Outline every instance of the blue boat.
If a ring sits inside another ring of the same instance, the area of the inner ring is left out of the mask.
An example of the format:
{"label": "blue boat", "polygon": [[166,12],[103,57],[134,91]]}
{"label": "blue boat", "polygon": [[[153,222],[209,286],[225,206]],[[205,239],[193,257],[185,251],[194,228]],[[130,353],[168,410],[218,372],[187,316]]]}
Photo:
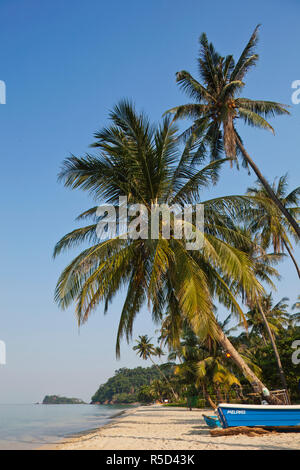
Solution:
{"label": "blue boat", "polygon": [[213,415],[207,415],[203,414],[203,417],[208,427],[212,429],[219,427],[222,427],[220,421],[218,417]]}
{"label": "blue boat", "polygon": [[253,427],[257,426],[270,427],[289,427],[300,426],[300,405],[253,405],[231,404],[222,404],[224,403],[218,405],[218,414],[223,428],[239,426],[246,426]]}

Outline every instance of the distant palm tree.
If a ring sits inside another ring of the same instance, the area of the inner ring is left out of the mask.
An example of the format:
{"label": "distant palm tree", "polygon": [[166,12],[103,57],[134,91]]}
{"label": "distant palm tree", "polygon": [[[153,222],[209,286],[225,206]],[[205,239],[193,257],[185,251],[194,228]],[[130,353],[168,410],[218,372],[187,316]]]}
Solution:
{"label": "distant palm tree", "polygon": [[161,348],[162,347],[157,346],[154,348],[155,356],[159,358],[160,358],[165,355],[165,354]]}
{"label": "distant palm tree", "polygon": [[255,390],[263,391],[265,386],[243,360],[216,322],[213,304],[214,297],[242,319],[244,314],[230,288],[231,283],[244,289],[251,298],[260,295],[263,289],[253,273],[252,265],[245,253],[233,247],[242,236],[235,229],[233,220],[243,206],[245,213],[250,204],[246,196],[228,196],[202,201],[205,211],[205,230],[202,250],[187,250],[185,238],[178,239],[170,232],[170,238],[164,238],[160,232],[158,240],[152,237],[133,239],[121,231],[113,237],[108,231],[105,240],[99,238],[97,232],[97,206],[100,202],[113,205],[118,210],[119,196],[127,196],[129,205],[144,204],[150,216],[153,204],[184,205],[200,202],[201,189],[218,180],[219,170],[225,160],[215,161],[199,169],[191,163],[202,159],[200,153],[188,144],[180,153],[176,129],[166,117],[160,126],[152,126],[144,114],[138,114],[130,103],[123,101],[111,113],[112,125],[96,133],[96,142],[92,145],[100,150],[100,156],[69,157],[64,163],[59,177],[68,188],[80,188],[94,195],[97,205],[81,214],[80,221],[90,216],[93,221],[90,225],[77,229],[64,236],[56,245],[54,255],[87,241],[91,245],[83,251],[64,269],[57,283],[55,298],[60,307],[66,308],[76,301],[76,313],[79,325],[83,324],[103,300],[106,312],[109,304],[118,292],[126,286],[126,296],[119,321],[116,350],[119,356],[121,339],[125,335],[129,342],[136,316],[146,302],[151,306],[154,321],[161,322],[166,313],[177,319],[179,315],[190,322],[196,332],[216,338],[251,382]]}
{"label": "distant palm tree", "polygon": [[158,379],[155,380],[154,379],[150,386],[150,391],[153,397],[154,397],[160,401],[162,401],[164,396],[165,390],[165,389],[164,385],[162,381]]}
{"label": "distant palm tree", "polygon": [[151,339],[146,335],[140,335],[136,341],[137,343],[133,348],[142,359],[147,360],[149,359],[168,384],[169,385],[175,399],[177,400],[178,396],[173,389],[170,382],[161,369],[153,360],[153,356],[162,356],[163,352],[160,347],[156,347],[151,343]]}
{"label": "distant palm tree", "polygon": [[294,303],[292,307],[293,311],[295,309],[300,309],[300,295],[298,295],[298,299],[295,304]]}
{"label": "distant palm tree", "polygon": [[[273,305],[272,294],[264,296],[262,304],[272,335],[276,337],[284,327],[288,325],[289,319],[289,315],[287,311],[287,304],[288,298],[284,297],[280,301]],[[265,345],[267,342],[265,335],[265,325],[258,308],[250,309],[246,314],[247,322],[249,327],[251,331],[250,335],[257,335],[262,337]]]}
{"label": "distant palm tree", "polygon": [[140,335],[136,341],[137,344],[133,347],[133,351],[137,351],[138,356],[142,358],[143,360],[147,360],[151,359],[151,360],[153,364],[152,356],[155,355],[155,349],[154,344],[150,343],[151,339],[146,335]]}
{"label": "distant palm tree", "polygon": [[277,102],[257,100],[253,100],[239,96],[245,84],[243,80],[250,68],[257,64],[258,56],[255,52],[255,47],[257,43],[259,26],[257,26],[236,64],[231,54],[225,57],[220,56],[214,48],[213,44],[208,42],[207,37],[203,32],[199,39],[201,47],[198,61],[199,73],[201,82],[197,81],[190,73],[184,70],[176,73],[177,81],[184,91],[194,102],[169,109],[167,113],[174,113],[174,119],[185,118],[190,118],[194,120],[193,124],[185,131],[184,136],[200,142],[202,147],[209,144],[212,159],[218,158],[224,149],[227,156],[232,160],[236,159],[237,153],[242,155],[244,165],[251,167],[274,203],[285,216],[300,239],[300,227],[289,211],[281,202],[244,147],[242,140],[237,131],[236,124],[237,120],[243,120],[246,124],[275,132],[266,118],[289,113],[286,106]]}
{"label": "distant palm tree", "polygon": [[264,329],[266,329],[268,335],[276,358],[280,378],[284,389],[288,390],[287,383],[281,360],[277,346],[275,337],[283,327],[289,323],[289,316],[287,310],[288,305],[286,303],[289,299],[285,297],[280,300],[276,305],[273,305],[272,295],[270,294],[265,296],[258,302],[252,306],[252,309],[247,312],[246,316],[248,325],[252,328],[252,333],[261,335],[266,344],[266,340],[264,334]]}
{"label": "distant palm tree", "polygon": [[216,405],[213,401],[207,390],[209,385],[214,385],[218,400],[221,401],[220,384],[225,388],[230,389],[232,385],[240,386],[240,382],[234,374],[226,365],[225,355],[221,348],[216,347],[215,343],[211,348],[211,343],[206,338],[206,341],[200,340],[190,328],[186,326],[183,331],[182,338],[179,346],[170,353],[169,358],[176,355],[181,360],[175,369],[175,374],[182,378],[185,383],[201,386],[204,396],[211,406],[215,409]]}
{"label": "distant palm tree", "polygon": [[229,390],[233,385],[237,386],[241,388],[240,382],[236,376],[224,363],[223,357],[219,353],[219,356],[213,355],[207,357],[197,363],[197,379],[200,383],[204,381],[208,383],[212,383],[215,387],[217,397],[219,402],[224,401],[221,396],[220,385],[222,385],[225,390]]}
{"label": "distant palm tree", "polygon": [[[207,390],[207,382],[203,377],[200,381],[197,372],[197,363],[207,355],[207,351],[203,344],[189,326],[185,324],[181,333],[181,337],[177,345],[173,344],[173,349],[170,342],[170,349],[169,360],[175,359],[179,359],[180,363],[175,368],[175,373],[185,385],[188,385],[193,387],[201,385],[203,395],[212,408],[216,410],[216,406]],[[171,330],[169,334],[172,334]]]}
{"label": "distant palm tree", "polygon": [[[290,234],[294,237],[296,244],[299,240],[293,229],[275,206],[273,212],[268,204],[269,210],[266,210],[266,203],[272,201],[267,191],[261,183],[258,181],[256,187],[248,188],[248,195],[255,196],[257,204],[260,200],[264,203],[257,211],[250,224],[251,229],[256,233],[260,233],[262,247],[266,249],[272,246],[275,253],[283,253],[285,248],[294,263],[299,279],[300,277],[300,269],[292,252],[293,248],[290,240],[288,236]],[[278,183],[274,182],[272,188],[277,197],[293,216],[297,220],[300,214],[300,186],[296,188],[287,195],[287,174],[279,178]]]}
{"label": "distant palm tree", "polygon": [[[238,228],[244,235],[242,243],[238,243],[238,248],[243,250],[251,260],[256,277],[273,289],[275,288],[272,277],[280,278],[279,274],[273,265],[279,261],[284,256],[280,253],[266,253],[260,244],[261,240],[259,236],[253,234],[249,227]],[[287,382],[274,336],[267,317],[272,308],[272,296],[262,295],[261,297],[251,298],[244,291],[238,287],[237,290],[244,298],[250,310],[246,316],[248,327],[255,316],[256,323],[261,325],[263,323],[271,342],[274,353],[277,362],[280,378],[283,386],[287,391]],[[289,299],[284,298],[274,307],[273,314],[277,313],[282,310],[281,314],[286,316],[287,321],[287,315],[286,310],[287,306],[284,302]],[[249,312],[253,312],[254,317],[249,317]],[[248,220],[247,222],[251,227],[251,221]],[[253,217],[253,212],[250,216]],[[263,332],[261,327],[260,331]]]}
{"label": "distant palm tree", "polygon": [[300,322],[300,299],[300,295],[298,295],[298,299],[296,303],[292,305],[292,310],[296,310],[295,309],[299,310],[297,313],[291,315],[291,317],[292,323],[296,323]]}

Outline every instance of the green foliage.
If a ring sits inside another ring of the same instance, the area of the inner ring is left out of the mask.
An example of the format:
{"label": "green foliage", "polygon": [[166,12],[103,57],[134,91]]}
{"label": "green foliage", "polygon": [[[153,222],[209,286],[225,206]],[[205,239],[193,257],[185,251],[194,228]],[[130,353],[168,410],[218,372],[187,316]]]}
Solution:
{"label": "green foliage", "polygon": [[[144,368],[140,367],[133,369],[122,368],[116,371],[114,376],[101,386],[92,398],[92,403],[151,403],[156,400],[162,401],[167,398],[171,401],[167,406],[191,406],[195,408],[201,408],[210,407],[214,403],[225,401],[249,403],[260,403],[259,398],[248,394],[252,391],[236,364],[229,358],[218,344],[213,342],[200,340],[189,327],[185,325],[179,346],[171,350],[169,356],[169,360],[180,359],[179,364],[170,363]],[[266,384],[272,390],[282,388],[280,381],[276,362],[270,342],[264,331],[264,326],[258,317],[259,329],[255,322],[249,322],[249,331],[247,335],[243,332],[236,336],[231,336],[230,339],[245,361]],[[299,365],[292,364],[292,343],[300,338],[300,329],[293,315],[288,315],[282,302],[278,302],[273,309],[268,310],[268,318],[271,325],[276,325],[277,346],[285,373],[292,402],[300,401],[298,386],[300,375]],[[228,334],[236,328],[226,330],[229,318],[219,325]],[[279,315],[279,306],[283,306],[284,316]],[[151,343],[147,340],[142,344],[148,347]],[[162,378],[160,371],[167,377],[167,381]],[[173,390],[178,397],[174,399]]]}
{"label": "green foliage", "polygon": [[[300,270],[296,260],[293,254],[293,246],[289,236],[291,235],[295,244],[299,242],[299,238],[292,227],[287,222],[281,213],[273,203],[272,199],[269,194],[261,183],[257,181],[256,186],[248,189],[247,195],[254,196],[258,203],[258,209],[253,213],[253,217],[249,223],[249,226],[252,232],[259,235],[260,239],[260,245],[263,250],[272,247],[275,254],[282,254],[287,251],[295,266],[298,275],[300,278]],[[286,207],[297,221],[300,215],[300,187],[297,187],[288,193],[288,177],[287,174],[275,180],[272,185],[273,192],[280,201]],[[269,210],[266,210],[266,203],[269,207]],[[263,202],[260,205],[259,201]],[[270,204],[272,209],[270,211]]]}
{"label": "green foliage", "polygon": [[149,403],[153,402],[154,397],[152,388],[148,385],[145,385],[140,388],[138,393],[137,396],[139,402],[144,403]]}
{"label": "green foliage", "polygon": [[[300,327],[291,327],[285,330],[283,334],[277,336],[277,346],[281,359],[283,368],[285,372],[289,390],[291,396],[292,402],[300,402],[300,396],[298,387],[298,383],[300,379],[300,366],[292,363],[292,355],[295,350],[292,347],[293,342],[300,339]],[[275,389],[282,389],[277,371],[275,356],[272,353],[272,348],[269,343],[265,346],[262,344],[253,350],[256,362],[260,365],[262,372],[262,378],[268,383],[270,388]]]}
{"label": "green foliage", "polygon": [[[149,387],[153,381],[160,379],[160,373],[155,366],[146,368],[138,367],[133,369],[123,368],[116,371],[114,376],[108,379],[106,383],[100,386],[96,393],[92,396],[92,403],[105,403],[109,402],[118,403],[133,403],[141,400],[142,395],[139,396],[140,391],[144,393],[144,399],[147,394],[148,398],[144,401],[148,402],[149,394]],[[163,368],[165,374],[170,375],[172,372],[173,366],[170,364],[166,364]],[[146,385],[148,388],[144,388]],[[159,368],[163,366],[158,366]]]}

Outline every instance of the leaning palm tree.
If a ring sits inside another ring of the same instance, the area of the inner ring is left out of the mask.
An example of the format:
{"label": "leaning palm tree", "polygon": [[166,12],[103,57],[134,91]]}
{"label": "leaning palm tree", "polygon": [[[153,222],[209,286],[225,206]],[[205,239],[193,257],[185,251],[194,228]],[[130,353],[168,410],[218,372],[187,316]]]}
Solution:
{"label": "leaning palm tree", "polygon": [[[289,235],[293,235],[296,244],[299,240],[293,229],[275,205],[274,210],[265,210],[265,202],[273,203],[270,196],[262,184],[258,181],[255,187],[248,188],[248,194],[255,197],[258,204],[261,199],[264,203],[263,207],[259,208],[252,219],[250,226],[253,231],[260,234],[262,247],[266,249],[272,246],[275,253],[282,253],[286,250],[293,262],[300,279],[300,270],[296,260],[293,254],[293,247]],[[300,213],[300,187],[296,188],[287,194],[287,174],[279,178],[278,182],[273,181],[272,188],[277,197],[293,216],[298,221]]]}
{"label": "leaning palm tree", "polygon": [[[224,160],[215,161],[199,169],[192,165],[195,159],[200,160],[199,151],[187,144],[181,153],[179,149],[177,130],[166,117],[160,126],[152,126],[144,114],[138,114],[129,102],[123,101],[111,112],[112,125],[95,134],[96,140],[93,146],[100,151],[98,156],[88,155],[81,157],[71,156],[64,162],[60,176],[66,187],[77,188],[87,191],[95,197],[97,205],[78,216],[81,221],[91,216],[92,223],[67,234],[56,244],[54,256],[83,242],[90,244],[63,271],[56,286],[55,301],[64,309],[76,302],[76,313],[79,325],[83,324],[100,303],[104,302],[104,312],[118,292],[126,286],[126,295],[120,318],[117,336],[116,353],[120,355],[120,341],[125,334],[127,341],[131,339],[134,321],[145,302],[151,307],[153,320],[160,324],[167,311],[171,316],[186,318],[198,334],[214,336],[229,353],[256,390],[261,392],[266,388],[247,365],[218,326],[214,315],[213,298],[217,299],[233,312],[243,319],[243,312],[230,288],[231,281],[244,289],[250,299],[259,296],[263,290],[253,271],[251,262],[245,254],[233,246],[243,236],[234,229],[233,218],[243,205],[246,211],[250,204],[245,196],[228,196],[202,201],[205,211],[205,233],[201,232],[203,244],[200,250],[188,250],[185,237],[175,237],[174,221],[168,237],[164,236],[161,227],[156,237],[148,236],[147,231],[131,238],[121,223],[116,233],[101,231],[99,240],[99,220],[97,207],[101,203],[119,213],[119,197],[126,197],[132,210],[134,204],[142,204],[151,219],[152,208],[158,204],[177,205],[181,207],[199,202],[201,189],[216,181]],[[195,229],[195,236],[199,234],[199,229],[190,221],[189,226]],[[100,221],[103,224],[103,212]]]}
{"label": "leaning palm tree", "polygon": [[151,338],[146,335],[140,335],[136,341],[138,343],[132,349],[137,352],[138,356],[145,360],[150,360],[156,368],[160,374],[169,385],[175,400],[179,399],[177,395],[173,389],[168,379],[159,366],[158,366],[153,359],[153,356],[159,356],[159,357],[163,355],[163,351],[159,347],[155,347],[151,342]]}
{"label": "leaning palm tree", "polygon": [[266,119],[276,115],[289,114],[287,106],[273,101],[253,100],[239,96],[245,84],[244,79],[249,69],[257,64],[258,56],[255,52],[255,48],[258,38],[259,25],[254,31],[236,64],[232,55],[223,57],[218,54],[211,43],[209,43],[205,34],[200,35],[200,53],[198,62],[200,81],[196,80],[190,73],[184,70],[176,73],[177,81],[186,94],[192,99],[193,103],[177,106],[166,112],[174,114],[174,119],[185,118],[191,118],[195,122],[185,131],[184,136],[196,141],[201,142],[200,146],[209,145],[212,159],[218,158],[224,149],[230,160],[236,160],[237,155],[241,154],[243,158],[243,165],[251,167],[274,203],[285,216],[300,239],[300,227],[287,208],[276,195],[266,179],[248,153],[237,131],[236,122],[242,119],[246,124],[268,130],[274,133],[274,129]]}
{"label": "leaning palm tree", "polygon": [[248,311],[247,318],[249,326],[252,326],[252,332],[256,333],[260,332],[265,342],[266,341],[264,337],[264,328],[266,331],[271,343],[278,366],[279,376],[284,389],[288,391],[288,387],[279,352],[277,346],[275,338],[279,331],[282,331],[283,327],[289,323],[289,316],[287,312],[287,304],[288,298],[283,298],[275,305],[273,305],[272,295],[270,294],[264,296],[260,301],[253,305],[251,310]]}
{"label": "leaning palm tree", "polygon": [[[256,277],[273,289],[276,289],[272,279],[273,277],[280,279],[279,273],[273,266],[284,256],[280,253],[266,253],[261,244],[261,237],[257,235],[253,236],[251,229],[248,227],[238,228],[245,236],[241,244],[238,244],[238,248],[243,250],[252,261],[253,269]],[[255,312],[256,320],[258,315],[260,316],[260,321],[262,322],[271,342],[275,357],[277,362],[279,374],[283,387],[287,390],[287,384],[279,353],[273,333],[267,317],[272,308],[272,300],[271,296],[262,295],[260,298],[256,297],[255,299],[248,298],[247,294],[237,286],[237,291],[240,291],[245,300],[250,312]],[[273,314],[282,310],[282,315],[286,314],[286,309],[287,305],[284,303],[287,299],[285,298],[274,307]],[[247,323],[249,319],[251,324],[251,317],[248,311]],[[253,211],[250,216],[253,217]],[[245,237],[247,233],[249,237]],[[249,224],[251,227],[251,220]]]}

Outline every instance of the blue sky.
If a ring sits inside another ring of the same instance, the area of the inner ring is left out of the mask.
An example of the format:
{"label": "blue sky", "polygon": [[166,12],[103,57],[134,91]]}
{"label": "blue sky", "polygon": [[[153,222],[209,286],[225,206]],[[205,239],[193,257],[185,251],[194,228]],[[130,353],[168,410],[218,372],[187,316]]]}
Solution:
{"label": "blue sky", "polygon": [[[239,54],[257,23],[262,23],[259,46],[260,60],[258,67],[249,74],[245,94],[251,98],[273,99],[291,105],[292,116],[278,118],[273,123],[276,129],[276,137],[264,131],[240,128],[249,152],[269,179],[289,172],[291,189],[300,183],[299,145],[300,107],[291,104],[291,83],[300,78],[299,55],[299,22],[300,6],[298,1],[253,1],[247,5],[239,1],[154,0],[143,2],[137,0],[112,2],[67,0],[0,0],[1,31],[0,79],[5,81],[7,88],[7,105],[0,105],[1,204],[0,337],[7,345],[7,365],[0,368],[0,403],[33,402],[41,400],[45,394],[57,393],[89,399],[100,383],[106,380],[116,368],[143,365],[127,345],[123,344],[121,361],[116,361],[114,355],[115,333],[122,297],[115,301],[104,318],[101,307],[79,333],[72,309],[62,313],[53,302],[53,291],[60,272],[73,253],[52,261],[52,252],[55,242],[65,233],[76,227],[75,217],[92,204],[86,194],[67,190],[57,183],[57,174],[62,162],[71,152],[79,156],[87,150],[94,132],[105,124],[109,109],[122,97],[132,98],[139,109],[145,110],[157,122],[165,110],[187,100],[175,84],[175,72],[183,68],[195,73],[199,34],[204,30],[221,53]],[[237,171],[226,168],[218,185],[210,194],[240,194],[255,180],[243,170]],[[288,295],[293,303],[299,292],[299,284],[291,263],[288,259],[279,267],[282,277],[275,300]],[[135,334],[153,334],[154,328],[146,308],[137,319]],[[227,314],[220,309],[220,317]]]}

